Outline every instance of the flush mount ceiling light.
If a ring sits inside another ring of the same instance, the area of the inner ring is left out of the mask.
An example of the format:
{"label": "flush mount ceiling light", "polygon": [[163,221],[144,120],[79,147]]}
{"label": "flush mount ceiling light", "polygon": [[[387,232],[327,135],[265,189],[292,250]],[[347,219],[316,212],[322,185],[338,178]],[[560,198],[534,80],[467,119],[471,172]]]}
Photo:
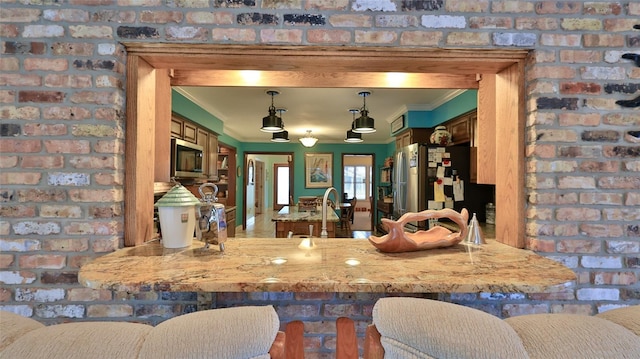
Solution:
{"label": "flush mount ceiling light", "polygon": [[374,124],[374,119],[368,116],[369,111],[366,108],[366,97],[372,94],[370,91],[362,91],[357,94],[363,97],[363,106],[360,111],[361,116],[354,121],[353,132],[358,133],[371,133],[376,132]]}
{"label": "flush mount ceiling light", "polygon": [[268,90],[266,93],[271,96],[271,105],[269,108],[269,115],[262,119],[262,126],[260,130],[264,132],[279,132],[283,131],[284,126],[280,117],[276,116],[276,109],[274,105],[274,101],[273,100],[274,96],[279,94],[279,92],[274,90]]}
{"label": "flush mount ceiling light", "polygon": [[316,143],[318,140],[318,139],[312,136],[311,133],[312,132],[311,130],[307,130],[305,136],[299,139],[301,143],[304,147],[313,147]]}
{"label": "flush mount ceiling light", "polygon": [[352,122],[352,129],[348,130],[344,142],[351,143],[356,143],[363,142],[362,135],[361,133],[357,133],[352,130],[355,126],[355,114],[359,112],[359,110],[357,109],[351,109],[349,110],[352,114],[353,119]]}
{"label": "flush mount ceiling light", "polygon": [[[288,131],[284,130],[280,132],[273,132],[271,141],[274,142],[290,142],[290,140],[288,136]],[[282,113],[287,111],[283,108],[278,108],[276,111],[280,113],[280,117],[282,120]],[[282,122],[283,128],[284,126],[284,122]]]}

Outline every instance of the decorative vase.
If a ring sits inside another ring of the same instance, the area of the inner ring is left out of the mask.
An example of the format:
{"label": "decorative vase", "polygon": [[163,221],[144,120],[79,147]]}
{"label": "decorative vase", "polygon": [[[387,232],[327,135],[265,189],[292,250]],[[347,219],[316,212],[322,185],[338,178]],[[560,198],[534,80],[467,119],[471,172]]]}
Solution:
{"label": "decorative vase", "polygon": [[449,131],[447,130],[445,126],[437,126],[432,134],[431,133],[430,140],[431,144],[435,144],[443,146],[450,144],[451,140],[451,135]]}

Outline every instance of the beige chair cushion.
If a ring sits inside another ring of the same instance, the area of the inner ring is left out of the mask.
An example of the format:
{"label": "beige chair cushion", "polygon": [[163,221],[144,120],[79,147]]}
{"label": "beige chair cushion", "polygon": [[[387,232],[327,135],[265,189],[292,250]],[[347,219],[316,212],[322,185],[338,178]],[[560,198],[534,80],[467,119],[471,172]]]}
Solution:
{"label": "beige chair cushion", "polygon": [[381,335],[381,342],[385,351],[385,358],[453,358],[494,359],[503,358],[507,359],[528,358],[526,351],[516,332],[499,318],[478,310],[454,304],[432,300],[400,297],[396,298],[380,298],[373,308],[373,321]]}
{"label": "beige chair cushion", "polygon": [[624,327],[633,332],[640,337],[640,305],[632,306],[614,309],[595,315],[597,317],[611,321]]}
{"label": "beige chair cushion", "polygon": [[40,359],[45,358],[84,359],[90,358],[95,359],[114,359],[136,358],[146,336],[154,327],[142,324],[121,322],[80,322],[78,323],[68,323],[48,326],[29,331],[4,349],[1,358]]}
{"label": "beige chair cushion", "polygon": [[268,353],[279,329],[279,317],[272,306],[244,306],[239,307],[209,310],[196,312],[180,316],[164,322],[155,327],[146,340],[140,352],[140,359],[179,358],[215,358],[219,359],[228,358],[232,359],[243,358],[270,358]]}
{"label": "beige chair cushion", "polygon": [[521,337],[531,359],[565,358],[569,359],[576,358],[586,359],[593,358],[615,358],[619,359],[626,358],[640,358],[640,339],[634,333],[619,325],[602,318],[583,315],[556,313],[558,314],[536,314],[513,317],[504,319]]}
{"label": "beige chair cushion", "polygon": [[30,331],[44,327],[44,325],[37,321],[30,318],[27,318],[11,312],[0,311],[0,352],[6,347],[25,334]]}

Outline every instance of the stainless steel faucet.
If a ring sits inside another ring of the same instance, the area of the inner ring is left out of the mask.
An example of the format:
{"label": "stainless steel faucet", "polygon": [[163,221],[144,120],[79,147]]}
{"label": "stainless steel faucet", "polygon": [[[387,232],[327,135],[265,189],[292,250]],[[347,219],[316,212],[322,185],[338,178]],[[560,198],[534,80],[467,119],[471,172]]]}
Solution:
{"label": "stainless steel faucet", "polygon": [[328,238],[327,226],[328,200],[329,193],[334,191],[336,203],[334,208],[339,209],[339,196],[337,190],[333,187],[329,187],[325,192],[323,197],[322,206],[322,225],[320,238]]}

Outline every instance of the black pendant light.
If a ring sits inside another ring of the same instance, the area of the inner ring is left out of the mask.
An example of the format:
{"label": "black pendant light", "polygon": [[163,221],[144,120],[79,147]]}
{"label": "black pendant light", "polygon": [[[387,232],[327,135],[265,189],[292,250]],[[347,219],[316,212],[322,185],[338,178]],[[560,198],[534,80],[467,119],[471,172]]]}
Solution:
{"label": "black pendant light", "polygon": [[376,132],[374,123],[374,119],[368,116],[369,111],[366,108],[366,97],[372,94],[370,91],[362,91],[357,94],[363,97],[363,106],[360,112],[361,116],[354,121],[353,132],[358,133],[371,133]]}
{"label": "black pendant light", "polygon": [[343,142],[352,143],[358,143],[363,142],[362,135],[361,133],[357,133],[352,130],[355,126],[355,115],[360,110],[356,109],[351,109],[349,110],[352,114],[353,119],[352,122],[352,128],[347,131],[346,137]]}
{"label": "black pendant light", "polygon": [[274,106],[273,97],[279,94],[279,92],[274,90],[268,90],[266,93],[271,96],[271,105],[269,108],[269,115],[262,119],[262,126],[260,130],[264,132],[279,132],[283,131],[284,126],[281,118],[276,115],[276,109]]}
{"label": "black pendant light", "polygon": [[[272,133],[272,137],[271,141],[274,142],[290,142],[290,140],[288,136],[288,131],[284,130],[283,131],[277,132]],[[282,113],[287,111],[283,108],[279,108],[276,110],[280,115],[280,119],[282,119]],[[284,126],[284,122],[282,122],[283,128]]]}

